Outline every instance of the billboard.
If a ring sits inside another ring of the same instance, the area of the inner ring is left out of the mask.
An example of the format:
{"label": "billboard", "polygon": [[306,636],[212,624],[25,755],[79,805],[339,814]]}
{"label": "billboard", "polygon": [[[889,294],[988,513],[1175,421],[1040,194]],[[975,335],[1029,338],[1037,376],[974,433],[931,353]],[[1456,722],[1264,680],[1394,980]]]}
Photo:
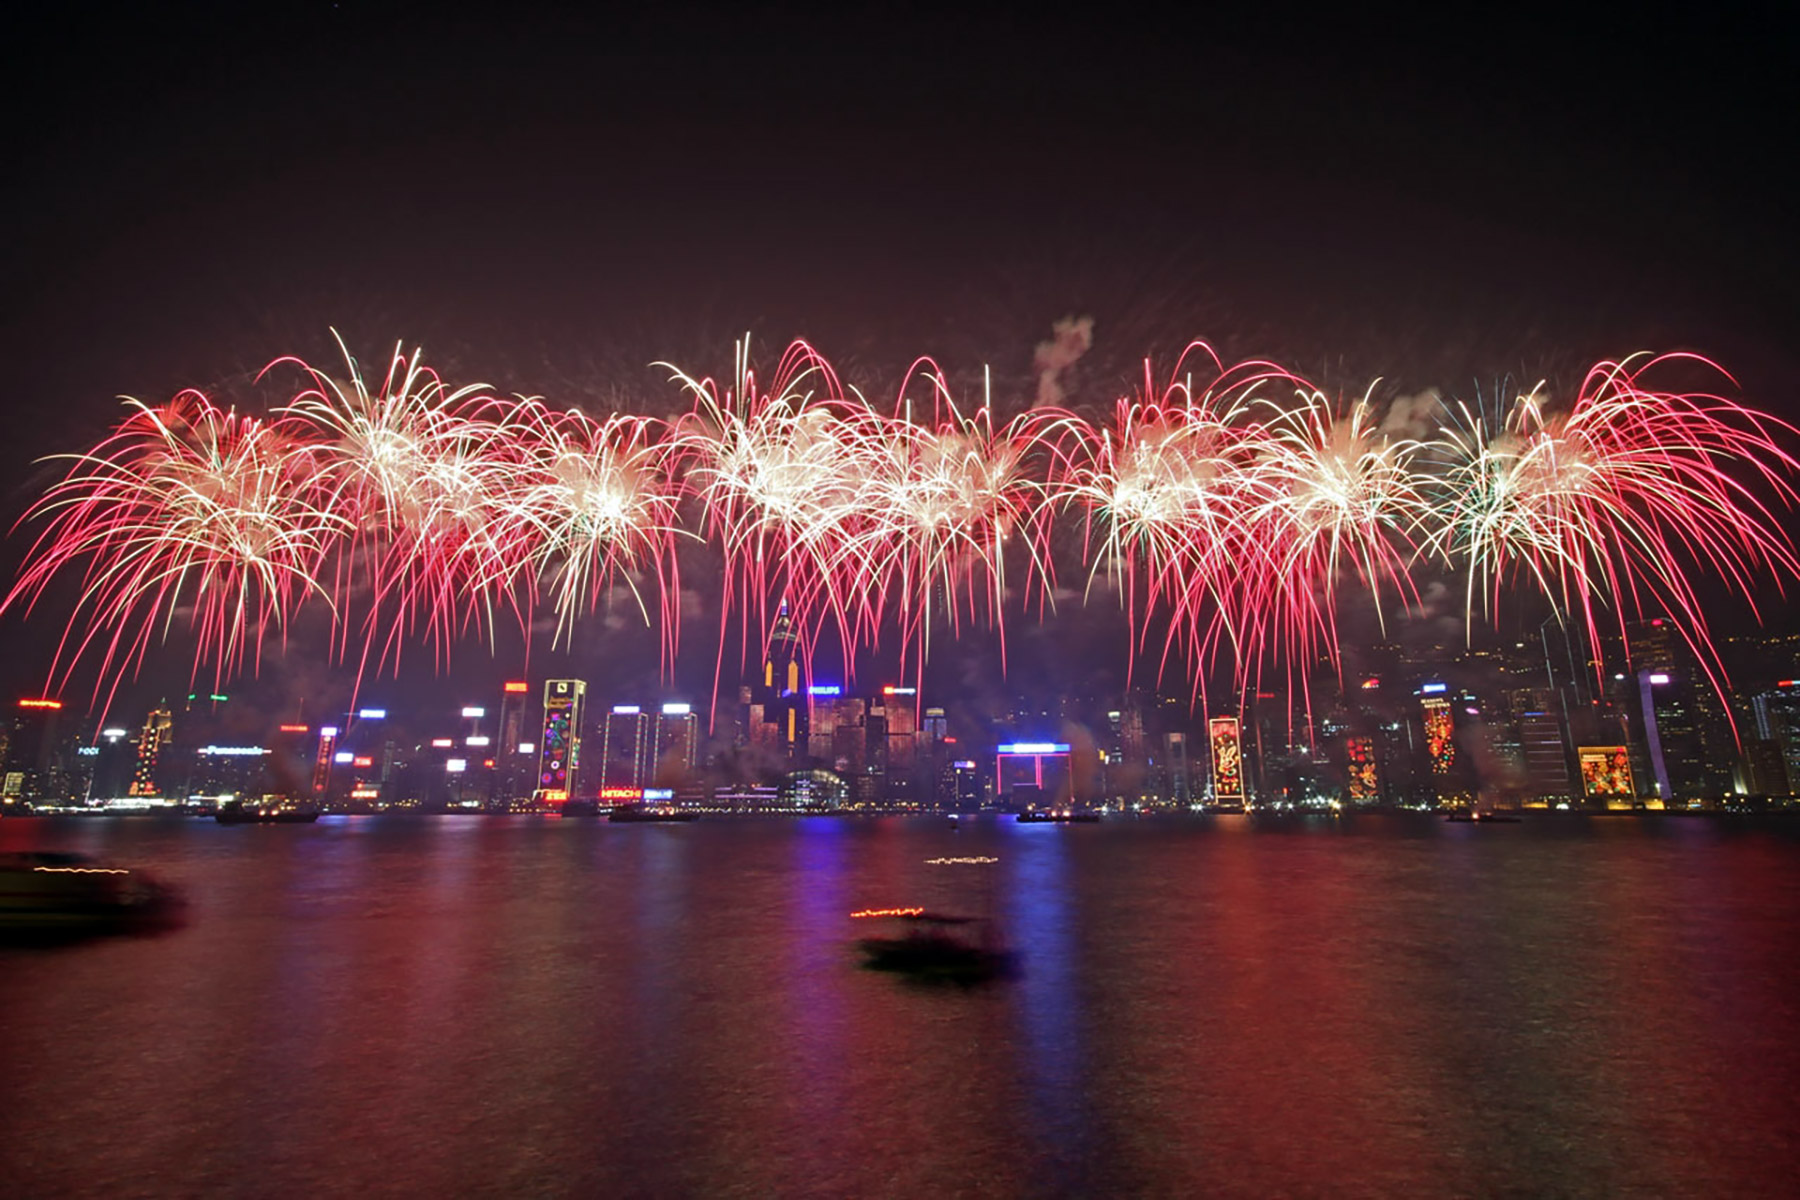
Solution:
{"label": "billboard", "polygon": [[1211,778],[1214,802],[1243,801],[1244,793],[1239,719],[1235,717],[1216,717],[1209,720],[1208,727],[1211,762]]}
{"label": "billboard", "polygon": [[1377,802],[1379,798],[1379,782],[1372,738],[1365,736],[1347,738],[1345,746],[1347,772],[1346,793],[1348,801],[1353,804],[1368,804]]}
{"label": "billboard", "polygon": [[1584,795],[1596,799],[1635,799],[1636,793],[1627,747],[1623,746],[1582,746],[1577,750]]}
{"label": "billboard", "polygon": [[1450,703],[1445,699],[1433,697],[1421,701],[1426,748],[1433,774],[1439,776],[1449,775],[1456,759],[1453,722]]}

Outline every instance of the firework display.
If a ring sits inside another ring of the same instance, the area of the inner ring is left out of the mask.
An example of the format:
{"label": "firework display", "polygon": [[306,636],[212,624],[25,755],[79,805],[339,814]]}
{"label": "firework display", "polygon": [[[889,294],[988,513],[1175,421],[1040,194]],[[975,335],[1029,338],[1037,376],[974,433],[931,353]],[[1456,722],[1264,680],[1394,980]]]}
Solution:
{"label": "firework display", "polygon": [[1076,530],[1087,600],[1116,589],[1131,630],[1131,655],[1187,672],[1196,687],[1221,663],[1247,688],[1271,665],[1305,679],[1307,663],[1337,660],[1339,610],[1348,592],[1373,599],[1376,615],[1417,604],[1420,574],[1458,577],[1466,618],[1495,615],[1509,588],[1534,589],[1593,640],[1644,610],[1668,613],[1719,682],[1694,578],[1701,572],[1749,599],[1760,582],[1800,576],[1782,517],[1795,498],[1792,427],[1716,394],[1657,390],[1651,377],[1723,371],[1689,355],[1598,364],[1561,411],[1541,384],[1497,418],[1476,406],[1338,400],[1268,361],[1227,365],[1202,342],[1187,347],[1164,383],[1153,373],[1103,421],[1044,406],[1002,420],[990,398],[963,406],[934,362],[915,362],[886,406],[869,403],[809,344],[794,342],[764,381],[742,343],[728,384],[670,369],[687,410],[669,418],[576,410],[446,383],[401,347],[376,379],[347,354],[336,372],[281,358],[259,377],[264,387],[297,370],[299,386],[258,418],[188,390],[159,406],[136,403],[107,439],[77,455],[27,516],[41,529],[0,609],[32,610],[64,579],[78,592],[51,670],[64,681],[82,663],[115,688],[171,630],[191,630],[195,674],[252,672],[306,603],[330,613],[334,655],[363,669],[396,667],[406,644],[428,642],[438,659],[506,619],[528,630],[546,609],[557,640],[596,608],[624,605],[660,631],[666,664],[677,650],[680,545],[704,540],[722,552],[720,631],[736,618],[746,654],[782,604],[808,657],[828,631],[847,671],[857,649],[897,638],[909,675],[922,673],[933,634],[977,622],[1005,634],[1005,612],[1046,612],[1056,591],[1055,530]]}
{"label": "firework display", "polygon": [[1613,746],[1582,746],[1577,749],[1584,795],[1592,799],[1633,799],[1636,795],[1634,777],[1631,769],[1627,747],[1617,744]]}

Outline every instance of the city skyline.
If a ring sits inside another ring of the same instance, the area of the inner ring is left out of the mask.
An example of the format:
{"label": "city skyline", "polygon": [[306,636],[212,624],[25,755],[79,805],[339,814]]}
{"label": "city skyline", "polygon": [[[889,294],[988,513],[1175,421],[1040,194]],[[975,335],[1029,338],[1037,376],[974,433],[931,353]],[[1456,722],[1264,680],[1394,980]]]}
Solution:
{"label": "city skyline", "polygon": [[[66,779],[64,799],[199,796],[259,790],[332,806],[499,810],[645,797],[697,808],[807,808],[820,785],[835,788],[839,808],[952,810],[958,802],[1012,810],[1046,801],[1119,808],[1418,807],[1716,805],[1746,796],[1784,799],[1800,777],[1800,636],[1756,638],[1761,670],[1720,701],[1698,661],[1661,619],[1634,627],[1631,670],[1593,674],[1598,660],[1553,637],[1465,648],[1381,645],[1379,665],[1350,676],[1335,694],[1315,683],[1309,712],[1286,689],[1200,702],[1154,691],[1016,694],[1003,712],[975,713],[954,692],[935,695],[904,684],[849,685],[813,677],[793,655],[792,638],[771,637],[767,661],[712,712],[669,691],[607,681],[507,680],[497,696],[441,691],[435,706],[395,705],[368,691],[355,708],[302,720],[286,713],[273,721],[221,694],[198,693],[155,707],[141,725],[96,726],[49,699],[21,699],[6,748],[7,802],[58,803],[51,779]],[[54,769],[46,725],[63,721]],[[771,789],[761,798],[725,800],[749,785]],[[1044,756],[1061,761],[1047,783]]]}

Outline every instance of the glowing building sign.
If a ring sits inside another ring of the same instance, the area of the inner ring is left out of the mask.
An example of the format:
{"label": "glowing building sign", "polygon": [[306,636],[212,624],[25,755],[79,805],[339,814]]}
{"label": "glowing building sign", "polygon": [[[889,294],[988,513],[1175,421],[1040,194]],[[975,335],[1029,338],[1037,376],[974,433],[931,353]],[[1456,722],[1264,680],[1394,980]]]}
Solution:
{"label": "glowing building sign", "polygon": [[1346,797],[1351,804],[1367,804],[1376,802],[1379,797],[1379,782],[1372,738],[1364,736],[1350,737],[1345,743],[1346,771]]}
{"label": "glowing building sign", "polygon": [[525,681],[509,681],[503,684],[503,690],[505,693],[518,694],[524,694],[529,692],[529,684]]}
{"label": "glowing building sign", "polygon": [[1240,726],[1238,718],[1227,716],[1211,718],[1208,723],[1208,730],[1211,758],[1212,792],[1215,801],[1241,802],[1244,798]]}
{"label": "glowing building sign", "polygon": [[320,739],[315,761],[312,783],[312,789],[315,794],[323,794],[327,788],[331,767],[335,759],[334,745],[339,732],[337,727],[325,726],[320,728]]}
{"label": "glowing building sign", "polygon": [[580,680],[548,680],[544,686],[544,722],[539,763],[538,788],[548,801],[566,800],[578,785],[581,731],[587,683]]}
{"label": "glowing building sign", "polygon": [[1585,797],[1599,799],[1633,799],[1636,794],[1627,748],[1623,746],[1583,746],[1578,749],[1578,758]]}
{"label": "glowing building sign", "polygon": [[1449,702],[1440,698],[1421,700],[1426,747],[1433,774],[1440,776],[1448,775],[1455,763],[1456,753],[1452,712]]}

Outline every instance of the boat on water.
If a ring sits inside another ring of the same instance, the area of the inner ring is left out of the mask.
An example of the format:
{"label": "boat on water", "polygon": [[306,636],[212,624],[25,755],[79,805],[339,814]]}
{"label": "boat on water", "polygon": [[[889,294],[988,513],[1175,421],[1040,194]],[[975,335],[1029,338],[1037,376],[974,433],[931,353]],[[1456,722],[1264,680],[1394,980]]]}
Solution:
{"label": "boat on water", "polygon": [[699,819],[700,813],[670,808],[648,807],[641,805],[621,805],[613,807],[608,819],[613,822],[691,822]]}
{"label": "boat on water", "polygon": [[899,935],[867,937],[856,942],[865,968],[899,974],[916,980],[970,985],[1008,976],[1013,972],[1014,957],[993,932],[993,923],[979,918],[908,909],[858,915],[891,917],[903,923],[903,931]]}
{"label": "boat on water", "polygon": [[1060,810],[1027,810],[1019,813],[1016,819],[1018,823],[1097,823],[1102,819],[1098,813],[1064,809]]}
{"label": "boat on water", "polygon": [[1444,820],[1454,823],[1475,823],[1484,824],[1507,823],[1518,823],[1522,820],[1519,816],[1489,811],[1460,812],[1449,813]]}
{"label": "boat on water", "polygon": [[284,800],[267,799],[256,803],[232,802],[220,805],[213,814],[219,824],[302,823],[316,822],[321,814],[318,808],[300,806]]}
{"label": "boat on water", "polygon": [[178,927],[184,906],[180,893],[147,872],[104,863],[84,855],[65,852],[31,851],[0,854],[0,940],[17,941],[53,940],[121,933],[151,933]]}

